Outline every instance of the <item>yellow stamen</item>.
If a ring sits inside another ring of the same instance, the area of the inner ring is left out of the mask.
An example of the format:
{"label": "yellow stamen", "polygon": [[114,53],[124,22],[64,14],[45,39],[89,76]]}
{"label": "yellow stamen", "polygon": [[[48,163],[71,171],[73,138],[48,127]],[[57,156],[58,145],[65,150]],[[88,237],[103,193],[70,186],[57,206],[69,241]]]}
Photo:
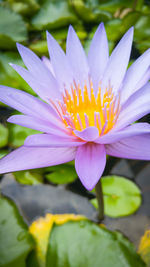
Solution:
{"label": "yellow stamen", "polygon": [[[98,91],[96,96],[95,96],[92,83],[90,80],[90,88],[89,92],[86,83],[83,90],[83,92],[79,83],[78,86],[75,82],[71,86],[71,90],[68,90],[65,88],[62,98],[62,103],[60,100],[58,103],[59,108],[57,108],[59,111],[59,116],[61,112],[61,117],[66,126],[80,131],[90,126],[96,126],[99,131],[99,135],[103,135],[110,131],[113,127],[118,117],[120,109],[120,97],[115,97],[109,84],[102,96],[101,90],[101,86],[99,85]],[[89,93],[90,90],[90,95]]]}

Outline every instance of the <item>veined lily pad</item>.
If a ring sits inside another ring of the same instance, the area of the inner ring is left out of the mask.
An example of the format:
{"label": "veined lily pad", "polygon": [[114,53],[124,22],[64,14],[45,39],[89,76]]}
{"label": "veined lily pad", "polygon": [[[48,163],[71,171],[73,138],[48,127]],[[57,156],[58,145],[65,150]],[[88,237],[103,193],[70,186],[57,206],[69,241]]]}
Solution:
{"label": "veined lily pad", "polygon": [[4,198],[0,198],[0,266],[3,267],[25,267],[25,264],[26,258],[28,254],[34,246],[34,242],[31,235],[29,233],[27,227],[23,221],[22,218],[19,214],[16,207],[15,206],[12,202]]}
{"label": "veined lily pad", "polygon": [[[108,176],[102,178],[102,185],[104,197],[104,207],[105,215],[107,215],[111,217],[116,217],[125,216],[129,215],[133,213],[140,207],[141,203],[141,194],[140,190],[135,183],[123,177],[115,176]],[[96,199],[92,199],[91,202],[97,209],[98,204]]]}
{"label": "veined lily pad", "polygon": [[62,225],[54,225],[51,232],[48,246],[46,267],[94,267],[108,267],[112,266],[119,267],[141,267],[145,265],[136,251],[132,243],[131,243],[118,232],[112,232],[92,222],[85,220],[81,220],[78,222],[69,222]]}

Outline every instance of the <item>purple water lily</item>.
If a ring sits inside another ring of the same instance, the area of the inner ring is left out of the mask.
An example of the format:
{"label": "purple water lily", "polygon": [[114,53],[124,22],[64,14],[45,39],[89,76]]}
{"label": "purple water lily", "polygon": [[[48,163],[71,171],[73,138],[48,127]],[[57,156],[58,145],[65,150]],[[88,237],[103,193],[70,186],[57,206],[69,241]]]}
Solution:
{"label": "purple water lily", "polygon": [[0,160],[0,173],[10,172],[29,169],[45,167],[64,163],[75,159],[75,166],[78,176],[85,187],[90,190],[96,185],[104,170],[106,162],[106,154],[117,157],[133,159],[150,160],[150,125],[147,123],[133,123],[145,115],[150,112],[150,84],[148,83],[150,75],[150,48],[141,56],[127,69],[131,50],[133,35],[133,28],[130,28],[120,41],[110,56],[108,52],[108,43],[103,23],[101,23],[94,36],[87,57],[72,26],[69,27],[65,54],[61,48],[51,35],[47,33],[48,48],[50,53],[50,61],[46,59],[41,60],[31,51],[27,48],[19,44],[17,46],[20,54],[27,68],[11,64],[12,66],[32,88],[42,100],[22,91],[4,86],[0,86],[0,101],[10,106],[24,114],[11,116],[8,120],[8,122],[35,129],[43,133],[29,136],[25,141],[24,146],[22,146]]}

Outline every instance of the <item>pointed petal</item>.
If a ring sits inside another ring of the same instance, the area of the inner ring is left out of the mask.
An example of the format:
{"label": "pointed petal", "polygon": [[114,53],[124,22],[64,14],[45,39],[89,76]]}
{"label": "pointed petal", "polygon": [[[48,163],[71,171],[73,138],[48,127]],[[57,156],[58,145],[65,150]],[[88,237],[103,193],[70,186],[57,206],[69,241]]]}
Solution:
{"label": "pointed petal", "polygon": [[146,160],[150,160],[150,134],[143,134],[145,135],[136,136],[124,139],[118,142],[108,145],[106,145],[106,153],[112,156],[124,158],[135,159]]}
{"label": "pointed petal", "polygon": [[20,90],[19,90],[5,86],[0,86],[0,101],[7,105],[8,105],[24,114],[31,116],[36,117],[47,120],[51,120],[51,119],[55,120],[60,124],[62,124],[58,116],[51,106],[47,104],[35,97],[27,93]]}
{"label": "pointed petal", "polygon": [[87,128],[82,131],[74,130],[75,135],[82,139],[83,140],[88,141],[90,141],[88,142],[93,141],[98,138],[99,134],[99,132],[97,128],[95,127],[89,127]]}
{"label": "pointed petal", "polygon": [[74,77],[77,83],[78,83],[78,80],[82,85],[86,82],[84,81],[88,81],[89,69],[86,56],[83,48],[77,35],[74,30],[72,26],[70,26],[68,32],[66,48],[66,53],[73,71],[75,77]]}
{"label": "pointed petal", "polygon": [[136,91],[141,88],[145,85],[146,85],[146,82],[147,84],[150,79],[150,67],[149,67],[139,82],[136,86],[135,91]]}
{"label": "pointed petal", "polygon": [[48,69],[40,59],[29,49],[20,44],[17,44],[17,47],[20,54],[23,60],[25,65],[26,65],[28,69],[36,78],[36,79],[42,83],[45,83],[50,85],[50,87],[54,88],[58,88],[58,85],[56,80],[49,70]]}
{"label": "pointed petal", "polygon": [[66,135],[65,137],[52,134],[36,134],[34,135],[28,136],[25,141],[24,145],[26,146],[43,147],[72,147],[82,145],[86,142],[83,142],[76,138],[72,136],[68,136]]}
{"label": "pointed petal", "polygon": [[[140,81],[146,73],[147,70],[150,65],[150,49],[149,49],[135,61],[127,71],[123,83],[124,84],[122,89],[121,90],[121,95],[122,103],[123,103],[139,88],[139,83]],[[149,79],[150,77],[150,72],[149,74]]]}
{"label": "pointed petal", "polygon": [[28,147],[22,146],[9,154],[0,160],[0,174],[4,173],[17,171],[31,169],[46,167],[60,164],[73,160],[75,157],[75,153],[76,149],[74,148],[49,148],[37,147],[39,148]]}
{"label": "pointed petal", "polygon": [[106,72],[105,70],[104,75],[102,81],[102,85],[104,89],[104,91],[109,84],[112,86],[114,92],[118,91],[119,87],[120,87],[126,71],[128,64],[131,51],[132,42],[133,38],[133,28],[130,28],[128,31],[122,38],[116,47],[113,51],[109,59],[108,63],[106,67]]}
{"label": "pointed petal", "polygon": [[111,132],[111,131],[107,134],[99,138],[95,141],[95,143],[104,144],[110,144],[132,136],[141,135],[148,133],[150,133],[150,124],[146,123],[136,123],[134,124],[129,126],[120,131],[116,131]]}
{"label": "pointed petal", "polygon": [[114,129],[115,131],[123,128],[132,123],[136,121],[150,112],[150,83],[149,83],[140,89],[132,95],[128,99],[125,103],[122,108]]}
{"label": "pointed petal", "polygon": [[95,186],[100,178],[104,170],[106,163],[106,154],[105,149],[103,145],[93,144],[86,143],[88,144],[78,147],[75,158],[75,167],[78,175],[82,183],[87,190],[92,190]]}
{"label": "pointed petal", "polygon": [[37,79],[38,78],[29,72],[29,71],[22,67],[14,64],[10,64],[16,71],[29,85],[41,98],[47,102],[49,102],[49,99],[53,99],[56,98],[60,99],[61,98],[61,94],[59,90],[58,91],[58,86],[54,87],[53,83],[45,83],[45,82],[44,78],[42,82]]}
{"label": "pointed petal", "polygon": [[29,128],[33,129],[46,133],[56,134],[60,136],[66,136],[69,131],[62,125],[62,127],[59,127],[56,120],[56,123],[54,123],[50,121],[45,121],[41,119],[25,115],[14,115],[10,117],[9,117],[7,121],[10,123],[18,124],[18,125]]}
{"label": "pointed petal", "polygon": [[97,91],[100,80],[103,74],[105,69],[108,62],[109,54],[108,43],[106,34],[105,30],[104,25],[102,22],[97,29],[91,43],[90,48],[88,54],[88,61],[90,69],[90,74],[92,78],[93,86],[96,92]]}
{"label": "pointed petal", "polygon": [[42,61],[47,67],[53,75],[55,77],[54,69],[53,69],[50,59],[48,59],[48,58],[44,56],[40,59],[42,59]]}
{"label": "pointed petal", "polygon": [[61,87],[63,88],[65,84],[68,87],[70,87],[70,85],[73,81],[73,76],[69,62],[64,52],[57,42],[52,36],[52,35],[47,32],[47,39],[49,52],[51,60],[51,63],[55,73],[56,77],[59,82]]}

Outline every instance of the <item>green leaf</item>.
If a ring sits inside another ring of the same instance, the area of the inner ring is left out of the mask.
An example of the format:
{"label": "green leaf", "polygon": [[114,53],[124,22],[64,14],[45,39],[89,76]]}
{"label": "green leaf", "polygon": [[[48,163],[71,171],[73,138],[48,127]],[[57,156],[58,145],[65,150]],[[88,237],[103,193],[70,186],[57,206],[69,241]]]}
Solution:
{"label": "green leaf", "polygon": [[15,178],[17,181],[18,182],[22,184],[30,185],[34,185],[41,184],[43,180],[42,174],[39,173],[34,171],[18,171],[20,172],[15,172],[14,174]]}
{"label": "green leaf", "polygon": [[125,33],[132,25],[135,25],[139,18],[140,18],[141,14],[140,12],[134,11],[133,12],[129,12],[127,15],[123,17],[122,22],[122,27]]}
{"label": "green leaf", "polygon": [[40,40],[38,41],[37,41],[31,44],[29,48],[33,51],[34,51],[34,53],[38,54],[40,56],[46,55],[48,56],[47,41],[45,40]]}
{"label": "green leaf", "polygon": [[[111,217],[116,217],[125,216],[129,215],[133,213],[140,207],[141,203],[141,194],[140,190],[135,183],[123,177],[115,176],[108,176],[102,178],[102,185],[104,197],[104,205],[105,215],[107,215]],[[98,204],[96,199],[92,199],[91,202],[97,209]]]}
{"label": "green leaf", "polygon": [[36,30],[37,28],[38,30],[45,29],[53,29],[65,26],[71,24],[72,24],[78,21],[77,18],[70,8],[69,9],[67,1],[61,1],[53,2],[47,1],[41,8],[39,12],[33,17],[32,22],[32,23]]}
{"label": "green leaf", "polygon": [[150,17],[149,15],[145,16],[147,15],[143,16],[141,16],[137,23],[136,22],[135,29],[135,38],[142,39],[144,39],[149,38],[150,34],[150,26],[149,28],[150,22]]}
{"label": "green leaf", "polygon": [[32,249],[34,245],[33,239],[29,233],[26,225],[23,221],[15,205],[10,201],[4,198],[0,198],[0,252],[0,266],[3,267],[25,267],[25,261],[28,254]]}
{"label": "green leaf", "polygon": [[0,123],[0,148],[1,148],[5,147],[8,143],[8,130],[4,125]]}
{"label": "green leaf", "polygon": [[27,31],[26,26],[20,15],[4,7],[0,6],[0,48],[6,49],[8,48],[15,47],[15,42],[21,42],[27,40]]}
{"label": "green leaf", "polygon": [[149,48],[150,44],[150,26],[149,28],[150,22],[150,13],[149,15],[141,16],[135,25],[135,33],[134,37],[136,46],[140,51],[142,53],[147,49]]}
{"label": "green leaf", "polygon": [[121,28],[122,24],[122,20],[118,18],[118,19],[109,20],[109,21],[105,26],[106,31],[109,41],[115,41],[119,39],[123,33],[122,26]]}
{"label": "green leaf", "polygon": [[81,0],[75,1],[77,0],[71,0],[70,3],[79,17],[84,21],[87,23],[98,23],[102,21],[105,22],[109,20],[112,17],[110,13],[105,10],[101,10],[99,7],[98,3],[95,3],[95,1],[87,1]]}
{"label": "green leaf", "polygon": [[77,180],[77,176],[74,166],[69,165],[65,164],[62,164],[57,166],[51,167],[50,166],[50,171],[53,173],[46,174],[46,179],[55,184],[63,184],[72,183],[76,178]]}
{"label": "green leaf", "polygon": [[104,10],[109,12],[114,13],[119,9],[126,8],[132,8],[133,6],[134,1],[132,0],[107,0],[109,1],[104,1],[104,4],[101,0],[100,6],[99,4],[101,10]]}
{"label": "green leaf", "polygon": [[8,152],[7,150],[0,150],[0,159],[9,153]]}
{"label": "green leaf", "polygon": [[60,225],[65,223],[71,220],[72,221],[77,221],[85,219],[85,217],[83,216],[71,214],[51,214],[49,213],[44,216],[46,217],[40,217],[36,220],[31,223],[29,230],[30,232],[34,238],[36,242],[35,254],[32,256],[33,260],[36,260],[37,259],[38,264],[39,262],[40,267],[45,267],[46,257],[47,248],[49,239],[49,236],[53,227],[53,226],[55,223]]}
{"label": "green leaf", "polygon": [[112,266],[119,267],[141,267],[145,265],[138,254],[137,254],[133,245],[124,237],[120,233],[116,232],[112,232],[105,229],[90,221],[83,220],[79,222],[69,222],[60,226],[54,225],[50,236],[47,254],[47,262],[46,267],[94,267],[108,267]]}
{"label": "green leaf", "polygon": [[13,124],[9,124],[8,126],[9,130],[9,141],[10,145],[14,147],[18,147],[24,144],[24,142],[27,137],[27,136],[32,135],[37,133],[41,133],[41,132],[31,129],[17,125]]}
{"label": "green leaf", "polygon": [[26,263],[26,267],[41,267],[38,262],[35,252],[36,251],[32,251],[27,258]]}
{"label": "green leaf", "polygon": [[21,1],[17,0],[12,0],[14,1],[9,1],[9,5],[12,10],[17,13],[19,13],[23,15],[30,16],[34,14],[40,7],[40,6],[37,2],[36,0],[25,0]]}

